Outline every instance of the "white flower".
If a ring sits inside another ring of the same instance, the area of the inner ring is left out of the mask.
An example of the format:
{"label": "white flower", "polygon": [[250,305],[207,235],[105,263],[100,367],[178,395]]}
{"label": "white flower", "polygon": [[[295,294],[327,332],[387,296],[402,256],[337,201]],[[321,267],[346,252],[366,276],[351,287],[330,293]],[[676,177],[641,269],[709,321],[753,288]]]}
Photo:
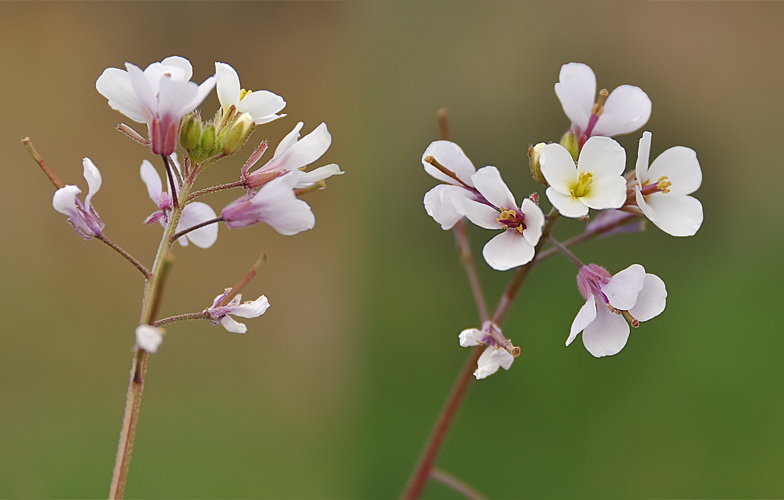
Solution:
{"label": "white flower", "polygon": [[188,60],[177,56],[165,58],[162,62],[151,63],[144,71],[129,62],[125,64],[127,71],[108,67],[96,81],[96,89],[109,100],[109,105],[136,122],[147,123],[152,152],[161,155],[168,155],[174,152],[179,138],[180,125],[184,115],[194,110],[205,98],[215,85],[215,77],[211,76],[200,85],[190,81],[192,74],[192,67]]}
{"label": "white flower", "polygon": [[307,203],[297,198],[294,188],[301,183],[302,176],[307,175],[298,170],[292,170],[281,175],[266,183],[255,193],[248,194],[232,202],[222,210],[222,217],[229,228],[241,228],[261,222],[267,223],[282,235],[291,235],[314,228],[315,222],[315,217]]}
{"label": "white flower", "polygon": [[586,139],[592,136],[613,136],[632,132],[640,128],[648,121],[651,111],[651,102],[647,94],[638,87],[627,85],[621,85],[611,92],[603,106],[603,111],[597,114],[594,107],[596,92],[596,78],[590,67],[580,63],[570,63],[562,66],[559,77],[559,83],[555,83],[555,91],[566,114],[572,122],[572,129],[576,137]]}
{"label": "white flower", "polygon": [[215,307],[220,302],[231,289],[226,289],[224,293],[217,296],[214,300],[212,306],[204,310],[210,314],[210,319],[213,324],[222,324],[226,330],[232,333],[237,333],[244,334],[247,330],[245,324],[236,321],[228,315],[230,314],[245,318],[254,318],[264,314],[270,305],[268,299],[263,295],[254,301],[249,301],[244,303],[240,303],[242,298],[241,294],[237,294],[226,306]]}
{"label": "white flower", "polygon": [[76,197],[81,191],[77,186],[67,185],[57,190],[53,197],[53,208],[59,212],[69,217],[68,221],[80,236],[86,239],[90,239],[101,234],[104,224],[91,204],[91,200],[101,187],[102,179],[99,171],[89,158],[83,158],[83,175],[88,184],[88,192],[84,204]]}
{"label": "white flower", "polygon": [[258,91],[246,91],[241,89],[239,77],[233,67],[225,63],[216,62],[217,93],[221,106],[226,114],[233,105],[240,113],[248,113],[252,118],[255,124],[264,124],[285,116],[276,114],[286,106],[286,102],[279,96],[266,90]]}
{"label": "white flower", "polygon": [[163,339],[163,331],[159,328],[149,325],[140,325],[135,329],[136,341],[138,347],[150,353],[156,353]]}
{"label": "white flower", "polygon": [[[422,163],[427,173],[446,184],[439,185],[427,192],[424,198],[424,203],[427,213],[446,230],[451,229],[463,216],[458,207],[459,202],[454,201],[459,198],[474,200],[479,199],[471,188],[475,187],[470,177],[477,171],[475,167],[458,145],[452,142],[442,140],[431,143],[425,151],[422,157]],[[450,177],[425,159],[432,158],[442,166],[452,172],[456,178]]]}
{"label": "white flower", "polygon": [[667,293],[664,283],[657,275],[646,274],[642,265],[635,264],[613,276],[603,268],[594,264],[582,267],[577,277],[578,287],[586,302],[575,317],[566,345],[570,345],[579,333],[583,331],[583,342],[587,350],[595,357],[607,356],[616,354],[626,345],[630,330],[625,317],[629,319],[635,327],[642,321],[646,321],[660,314],[665,309]]}
{"label": "white flower", "polygon": [[[140,168],[141,177],[147,187],[149,196],[159,209],[150,216],[144,223],[150,224],[159,221],[164,227],[168,223],[173,203],[171,194],[163,191],[161,180],[152,164],[145,159]],[[216,218],[216,214],[210,206],[201,202],[191,202],[183,208],[177,227],[176,232],[180,232],[196,225]],[[204,226],[178,238],[179,243],[183,246],[187,246],[189,240],[201,248],[208,248],[214,244],[218,235],[218,223]],[[171,157],[172,162],[179,172],[180,167],[175,153]]]}
{"label": "white flower", "polygon": [[574,218],[587,216],[589,208],[598,210],[614,208],[620,208],[626,200],[626,180],[622,175],[625,168],[625,151],[616,141],[605,137],[591,137],[583,146],[576,166],[570,153],[559,144],[549,144],[542,149],[540,157],[541,171],[550,186],[546,191],[546,195],[554,207],[564,216]]}
{"label": "white flower", "polygon": [[648,166],[652,133],[646,131],[640,140],[636,168],[635,196],[638,206],[647,217],[662,230],[674,236],[690,236],[695,234],[700,227],[703,220],[703,211],[701,203],[696,199],[688,195],[699,188],[702,178],[701,170],[695,153],[692,149],[679,146],[668,149],[660,155]]}
{"label": "white flower", "polygon": [[[243,177],[249,189],[255,189],[265,184],[282,173],[289,171],[299,170],[314,162],[322,156],[330,146],[332,139],[325,123],[322,123],[311,132],[299,140],[301,129],[305,123],[299,122],[291,132],[284,137],[278,145],[272,158],[263,166],[249,174],[243,170]],[[330,164],[313,170],[298,177],[298,184],[292,187],[299,188],[308,187],[333,175],[343,174],[337,164]],[[249,169],[252,164],[244,168]]]}
{"label": "white flower", "polygon": [[486,261],[492,268],[502,271],[526,264],[534,257],[535,247],[541,237],[544,220],[544,214],[536,203],[526,198],[518,208],[512,193],[503,181],[497,167],[487,166],[480,169],[470,177],[476,189],[483,197],[483,201],[476,201],[463,197],[452,200],[459,206],[460,212],[475,224],[486,229],[499,229],[504,231],[488,242],[483,249],[483,255]]}
{"label": "white flower", "polygon": [[502,366],[506,371],[510,368],[514,360],[514,356],[505,349],[499,345],[490,332],[493,328],[500,336],[501,330],[494,324],[488,321],[481,331],[475,328],[463,330],[459,336],[460,346],[465,347],[484,345],[488,346],[480,356],[477,362],[477,368],[474,373],[475,379],[483,379],[497,372]]}

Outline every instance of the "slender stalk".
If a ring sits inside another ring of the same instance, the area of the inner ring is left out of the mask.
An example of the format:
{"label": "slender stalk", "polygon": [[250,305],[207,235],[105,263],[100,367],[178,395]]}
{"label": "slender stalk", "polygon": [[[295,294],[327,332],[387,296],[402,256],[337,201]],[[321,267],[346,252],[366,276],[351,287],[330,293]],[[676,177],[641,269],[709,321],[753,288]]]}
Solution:
{"label": "slender stalk", "polygon": [[[637,216],[633,214],[629,214],[625,217],[620,219],[613,224],[602,227],[596,231],[582,233],[561,243],[565,247],[569,247],[600,236],[609,232],[621,226],[634,219]],[[536,264],[546,259],[559,252],[558,248],[552,247],[537,254],[534,260]]]}
{"label": "slender stalk", "polygon": [[465,497],[471,500],[487,500],[486,497],[464,482],[456,477],[438,468],[433,468],[430,474],[431,478],[439,482],[461,494]]}
{"label": "slender stalk", "polygon": [[460,251],[460,260],[466,271],[478,310],[480,318],[480,323],[484,323],[489,318],[485,297],[475,267],[472,256],[470,242],[465,228],[464,219],[460,219],[453,228],[457,245]]}
{"label": "slender stalk", "polygon": [[158,320],[152,323],[153,326],[158,327],[171,323],[181,321],[188,320],[209,319],[210,316],[208,312],[204,312],[196,313],[190,313],[173,316]]}
{"label": "slender stalk", "polygon": [[[136,346],[134,354],[126,400],[126,406],[120,436],[109,496],[110,500],[123,498],[138,418],[148,357],[148,353]],[[172,242],[171,238],[175,232],[184,206],[181,202],[172,211],[169,223],[163,233],[149,278],[146,282],[143,298],[139,325],[152,324],[159,305],[163,285],[172,261],[170,257],[170,253]],[[179,194],[185,200],[189,194],[190,185],[184,184]]]}
{"label": "slender stalk", "polygon": [[29,137],[27,137],[21,141],[32,157],[38,164],[45,174],[56,188],[59,189],[65,186],[65,185],[53,171],[48,166],[41,156],[34,147]]}
{"label": "slender stalk", "polygon": [[553,238],[549,237],[548,239],[553,246],[557,249],[565,256],[579,269],[580,269],[586,265],[578,259],[576,255],[567,249],[564,245]]}
{"label": "slender stalk", "polygon": [[245,185],[244,181],[241,180],[230,183],[214,186],[207,188],[194,192],[189,196],[187,200],[188,202],[192,201],[197,198],[211,193],[219,191],[233,188],[237,187],[241,187]]}
{"label": "slender stalk", "polygon": [[103,242],[122,256],[132,264],[144,275],[145,279],[149,279],[151,277],[151,273],[136,259],[123,249],[114,243],[110,240],[103,234],[100,234],[94,237]]}
{"label": "slender stalk", "polygon": [[483,350],[481,347],[472,349],[457,378],[427,442],[414,472],[401,498],[407,500],[412,500],[418,498],[430,475],[434,463],[444,439],[448,431],[452,421],[458,410],[469,385],[472,380],[472,375],[477,366],[477,362]]}
{"label": "slender stalk", "polygon": [[225,220],[221,217],[217,217],[217,218],[202,222],[193,226],[183,230],[171,236],[171,242],[176,241],[180,237],[198,229],[214,223],[218,223]]}

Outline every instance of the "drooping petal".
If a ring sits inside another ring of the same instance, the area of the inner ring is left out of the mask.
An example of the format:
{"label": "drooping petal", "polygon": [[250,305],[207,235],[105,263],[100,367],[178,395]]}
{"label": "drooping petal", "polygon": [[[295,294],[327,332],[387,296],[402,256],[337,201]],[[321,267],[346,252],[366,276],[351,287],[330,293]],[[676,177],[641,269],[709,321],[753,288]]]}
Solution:
{"label": "drooping petal", "polygon": [[640,139],[638,149],[638,155],[636,165],[636,178],[638,182],[642,183],[649,179],[648,171],[650,151],[652,135],[649,131],[645,131]]}
{"label": "drooping petal", "polygon": [[85,199],[85,206],[90,208],[93,195],[97,193],[101,187],[102,181],[101,175],[98,169],[90,159],[85,157],[83,160],[83,175],[87,182],[88,186],[88,193]]}
{"label": "drooping petal", "polygon": [[150,353],[156,353],[163,339],[163,333],[160,329],[150,325],[140,325],[135,329],[136,342],[138,347]]}
{"label": "drooping petal", "polygon": [[679,196],[672,193],[655,193],[647,197],[643,196],[637,185],[636,190],[636,200],[639,207],[648,218],[659,228],[672,236],[683,237],[694,235],[699,229],[703,220],[703,209],[701,203],[696,199],[690,196]]}
{"label": "drooping petal", "polygon": [[227,315],[221,318],[220,323],[225,329],[231,333],[243,334],[247,332],[247,328],[245,324],[238,322],[229,316]]}
{"label": "drooping petal", "polygon": [[587,205],[584,204],[580,199],[575,197],[570,194],[565,194],[557,190],[552,186],[546,189],[546,194],[550,202],[558,211],[562,216],[573,218],[583,217],[587,215],[589,210]]}
{"label": "drooping petal", "polygon": [[470,160],[459,146],[453,142],[440,140],[432,142],[425,151],[422,157],[422,163],[427,173],[440,181],[451,184],[456,184],[456,181],[439,170],[429,163],[423,160],[429,156],[432,156],[440,164],[451,171],[464,183],[469,186],[474,187],[470,177],[476,172],[476,169]]}
{"label": "drooping petal", "polygon": [[226,113],[232,105],[236,106],[240,101],[240,94],[241,90],[239,76],[232,66],[225,63],[215,62],[217,85],[217,93],[220,104]]}
{"label": "drooping petal", "polygon": [[76,207],[76,197],[81,191],[76,185],[67,185],[59,189],[54,193],[52,205],[55,210],[71,218],[78,218],[78,213]]}
{"label": "drooping petal", "polygon": [[488,265],[497,270],[503,271],[526,264],[531,261],[534,255],[534,248],[516,229],[507,229],[490,240],[483,248],[483,255]]}
{"label": "drooping petal", "polygon": [[297,188],[303,188],[311,186],[334,175],[341,175],[345,173],[339,169],[338,165],[334,163],[320,167],[308,172],[301,172],[298,182],[294,187]]}
{"label": "drooping petal", "polygon": [[239,103],[236,108],[242,112],[246,112],[250,114],[257,125],[267,123],[287,115],[280,115],[276,114],[286,106],[286,101],[280,96],[269,91],[263,90],[258,90],[246,95]]}
{"label": "drooping petal", "polygon": [[464,197],[468,196],[468,191],[461,187],[447,184],[440,184],[426,193],[424,200],[424,205],[427,212],[433,219],[441,225],[442,229],[447,230],[452,228],[463,216],[462,211],[458,209],[457,202],[454,201],[454,197]]}
{"label": "drooping petal", "polygon": [[296,128],[283,139],[276,149],[274,157],[257,171],[267,172],[296,170],[306,166],[320,158],[331,145],[331,136],[328,131],[325,122],[321,124],[309,134],[297,141],[302,122]]}
{"label": "drooping petal", "polygon": [[617,354],[626,345],[629,336],[630,328],[625,319],[619,315],[611,312],[607,307],[600,305],[598,308],[596,318],[585,329],[582,334],[584,346],[594,357],[602,357]]}
{"label": "drooping petal", "polygon": [[638,264],[634,264],[617,273],[605,284],[599,284],[600,288],[607,298],[610,304],[617,309],[624,310],[628,310],[634,306],[637,300],[638,295],[643,286],[645,275],[645,271],[644,267]]}
{"label": "drooping petal", "polygon": [[308,204],[296,197],[292,187],[287,183],[292,182],[289,176],[296,175],[297,171],[292,171],[278,177],[264,185],[257,193],[243,197],[233,202],[223,209],[222,216],[229,227],[236,228],[248,226],[262,221],[268,224],[281,234],[286,235],[292,235],[312,228],[315,224],[315,218]]}
{"label": "drooping petal", "polygon": [[594,73],[587,65],[580,63],[570,63],[562,66],[559,77],[559,83],[555,83],[555,91],[561,103],[565,113],[572,123],[579,127],[580,131],[584,131],[588,123],[596,92],[596,81]]}
{"label": "drooping petal", "polygon": [[665,308],[666,304],[667,291],[664,282],[658,276],[651,274],[646,274],[643,288],[638,295],[636,303],[634,307],[628,310],[632,317],[640,321],[647,321],[662,313]]}
{"label": "drooping petal", "polygon": [[648,178],[652,183],[665,175],[672,184],[669,188],[669,195],[687,195],[692,193],[700,187],[702,179],[701,169],[694,150],[686,147],[676,146],[666,150],[653,161],[648,171]]}
{"label": "drooping petal", "polygon": [[486,336],[481,330],[474,328],[470,328],[462,331],[459,335],[459,342],[462,347],[468,347],[481,345],[483,344],[482,339]]}
{"label": "drooping petal", "polygon": [[161,193],[163,192],[162,187],[162,182],[157,172],[151,163],[147,160],[143,160],[140,170],[141,177],[144,183],[146,184],[149,196],[154,203],[160,208]]}
{"label": "drooping petal", "polygon": [[523,231],[523,235],[530,245],[535,246],[541,238],[543,226],[545,221],[545,217],[540,207],[528,198],[525,198],[521,206],[521,210],[525,216],[525,221],[526,229]]}
{"label": "drooping petal", "polygon": [[144,108],[134,91],[129,74],[127,72],[117,68],[106,68],[96,81],[96,90],[102,95],[108,99],[108,103],[111,108],[120,112],[136,122],[144,123],[148,120]]}
{"label": "drooping petal", "polygon": [[253,301],[244,303],[230,307],[230,314],[246,318],[254,318],[264,314],[270,305],[267,297],[263,295]]}
{"label": "drooping petal", "polygon": [[591,294],[579,311],[571,326],[570,334],[566,341],[566,346],[569,346],[579,333],[585,329],[589,324],[593,322],[597,315],[596,302],[595,297]]}
{"label": "drooping petal", "polygon": [[471,177],[474,187],[491,203],[499,208],[512,209],[516,209],[517,205],[513,195],[503,180],[499,171],[495,166],[485,166],[474,173]]}
{"label": "drooping petal", "polygon": [[642,127],[649,119],[651,112],[651,100],[644,91],[637,86],[621,85],[612,91],[604,105],[604,110],[592,132],[593,136],[614,136],[632,132]]}
{"label": "drooping petal", "polygon": [[539,160],[541,171],[550,186],[556,190],[563,194],[569,194],[572,187],[578,180],[578,171],[574,161],[571,155],[564,147],[559,144],[547,144],[541,151]]}
{"label": "drooping petal", "polygon": [[[216,218],[216,214],[210,206],[201,202],[192,202],[183,209],[177,228],[177,232],[179,232],[199,224]],[[212,246],[217,239],[218,233],[218,224],[214,223],[195,230],[177,239],[182,243],[182,239],[186,238],[201,248],[208,248]]]}
{"label": "drooping petal", "polygon": [[477,361],[477,370],[473,373],[477,380],[483,379],[495,373],[502,367],[507,370],[511,367],[514,357],[505,350],[500,348],[488,346]]}

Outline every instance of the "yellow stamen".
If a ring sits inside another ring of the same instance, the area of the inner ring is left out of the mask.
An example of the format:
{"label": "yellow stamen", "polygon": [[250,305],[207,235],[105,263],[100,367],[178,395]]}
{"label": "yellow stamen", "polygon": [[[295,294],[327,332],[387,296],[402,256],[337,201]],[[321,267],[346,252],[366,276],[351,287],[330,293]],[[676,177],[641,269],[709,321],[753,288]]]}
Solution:
{"label": "yellow stamen", "polygon": [[657,189],[659,189],[662,193],[666,193],[670,192],[669,188],[673,184],[669,181],[667,176],[662,176],[662,177],[658,179],[657,185]]}
{"label": "yellow stamen", "polygon": [[252,91],[250,90],[241,89],[240,96],[240,100],[244,99],[244,98],[252,93]]}
{"label": "yellow stamen", "polygon": [[[503,224],[503,221],[513,221],[517,222],[519,221],[516,210],[509,210],[502,207],[501,212],[498,218],[497,217],[497,222]],[[524,224],[520,224],[515,227],[518,232],[522,234],[525,228]]]}
{"label": "yellow stamen", "polygon": [[578,198],[586,195],[590,191],[589,187],[592,182],[592,173],[590,172],[580,171],[577,183],[571,186],[570,191],[571,195]]}

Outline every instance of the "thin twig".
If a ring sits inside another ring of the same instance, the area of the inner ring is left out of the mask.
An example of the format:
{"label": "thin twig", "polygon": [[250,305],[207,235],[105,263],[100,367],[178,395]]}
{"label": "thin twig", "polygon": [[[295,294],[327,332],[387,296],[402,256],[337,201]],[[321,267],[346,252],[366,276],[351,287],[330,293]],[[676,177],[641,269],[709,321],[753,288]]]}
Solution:
{"label": "thin twig", "polygon": [[49,167],[34,147],[29,137],[27,137],[21,141],[34,160],[36,161],[45,174],[56,188],[59,189],[65,186],[65,185],[53,171]]}
{"label": "thin twig", "polygon": [[473,260],[470,243],[465,227],[464,220],[460,218],[453,228],[457,245],[460,251],[460,260],[465,270],[468,277],[473,295],[477,306],[481,325],[488,319],[488,312],[486,302],[484,295]]}
{"label": "thin twig", "polygon": [[170,163],[167,155],[161,155],[164,162],[166,171],[170,186],[170,192],[173,203],[173,209],[179,209],[178,192],[175,187],[174,174],[173,172],[174,168]]}
{"label": "thin twig", "polygon": [[171,241],[174,242],[179,238],[191,232],[206,226],[215,223],[219,223],[225,220],[221,217],[217,217],[217,218],[202,222],[193,226],[183,230],[171,236]]}
{"label": "thin twig", "polygon": [[136,259],[123,249],[111,241],[104,234],[99,234],[94,237],[103,242],[111,248],[117,252],[129,262],[132,264],[144,275],[145,279],[149,279],[151,275],[150,271]]}
{"label": "thin twig", "polygon": [[562,243],[550,236],[548,239],[553,246],[557,249],[565,256],[579,269],[585,266],[585,264],[577,258],[577,256],[566,248]]}
{"label": "thin twig", "polygon": [[199,197],[215,192],[232,188],[244,186],[245,182],[241,180],[230,183],[214,186],[197,191],[193,193],[188,197],[187,201],[189,202]]}
{"label": "thin twig", "polygon": [[173,316],[158,320],[152,323],[152,326],[159,327],[167,324],[186,320],[190,320],[209,319],[210,317],[209,313],[205,311],[198,313],[190,313]]}
{"label": "thin twig", "polygon": [[430,473],[430,477],[461,494],[465,497],[471,500],[487,500],[487,498],[463,481],[452,475],[438,468],[433,468]]}

